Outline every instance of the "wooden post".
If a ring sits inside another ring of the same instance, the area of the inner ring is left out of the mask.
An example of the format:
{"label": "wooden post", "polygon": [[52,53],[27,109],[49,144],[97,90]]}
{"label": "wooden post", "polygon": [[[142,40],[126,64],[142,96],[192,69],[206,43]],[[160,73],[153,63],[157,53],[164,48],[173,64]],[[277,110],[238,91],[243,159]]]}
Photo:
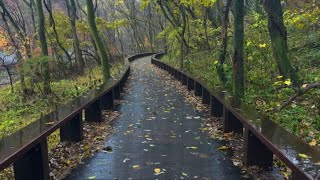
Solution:
{"label": "wooden post", "polygon": [[194,92],[195,96],[202,96],[202,85],[196,81],[194,81]]}
{"label": "wooden post", "polygon": [[243,134],[243,126],[242,124],[228,109],[224,107],[223,110],[223,132],[226,133],[233,132]]}
{"label": "wooden post", "polygon": [[103,118],[102,120],[102,110],[100,106],[100,100],[98,100],[85,109],[85,120],[88,122],[102,122]]}
{"label": "wooden post", "polygon": [[184,73],[182,76],[182,85],[187,85],[188,83],[187,77]]}
{"label": "wooden post", "polygon": [[173,78],[174,76],[174,69],[170,67],[170,74]]}
{"label": "wooden post", "polygon": [[182,82],[182,73],[180,71],[176,71],[178,72],[177,76],[178,74],[178,81]]}
{"label": "wooden post", "polygon": [[188,77],[187,78],[187,89],[190,91],[194,90],[194,80],[192,78]]}
{"label": "wooden post", "polygon": [[112,105],[114,105],[113,101],[114,102],[113,90],[110,90],[110,91],[106,93],[106,94],[102,96],[100,100],[101,108],[102,109],[111,109],[115,106]]}
{"label": "wooden post", "polygon": [[79,142],[83,140],[83,128],[82,115],[82,111],[70,120],[64,125],[60,128],[60,140],[63,141],[75,142]]}
{"label": "wooden post", "polygon": [[120,92],[120,93],[124,92],[125,80],[125,78],[121,80],[119,84]]}
{"label": "wooden post", "polygon": [[49,171],[48,150],[47,143],[46,139],[44,139],[38,144],[27,152],[20,158],[13,163],[14,172],[15,180],[28,180],[26,179],[35,180],[45,180],[50,179],[49,175]]}
{"label": "wooden post", "polygon": [[121,93],[121,89],[120,91],[121,87],[120,89],[120,83],[113,88],[114,99],[120,99]]}
{"label": "wooden post", "polygon": [[223,115],[223,105],[213,96],[211,96],[210,111],[211,116],[216,117],[222,117]]}
{"label": "wooden post", "polygon": [[244,164],[247,166],[255,165],[263,167],[272,167],[273,161],[273,153],[256,137],[249,129],[245,128],[244,137],[244,148],[243,146],[244,152]]}
{"label": "wooden post", "polygon": [[174,77],[177,81],[178,79],[178,71],[176,70],[174,70]]}
{"label": "wooden post", "polygon": [[202,103],[208,105],[210,105],[210,96],[211,96],[209,91],[204,87],[202,87]]}

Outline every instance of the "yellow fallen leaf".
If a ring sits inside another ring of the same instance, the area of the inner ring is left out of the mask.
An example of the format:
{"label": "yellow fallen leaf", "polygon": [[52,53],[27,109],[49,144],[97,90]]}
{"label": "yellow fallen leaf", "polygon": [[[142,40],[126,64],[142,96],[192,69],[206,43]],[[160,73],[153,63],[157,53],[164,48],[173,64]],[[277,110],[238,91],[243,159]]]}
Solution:
{"label": "yellow fallen leaf", "polygon": [[183,172],[182,171],[182,175],[187,177],[189,175],[187,174]]}
{"label": "yellow fallen leaf", "polygon": [[132,168],[135,169],[139,169],[140,167],[140,165],[133,165]]}
{"label": "yellow fallen leaf", "polygon": [[230,148],[227,146],[222,146],[217,149],[219,150],[226,150]]}
{"label": "yellow fallen leaf", "polygon": [[299,154],[298,153],[299,157],[306,159],[310,158],[310,157],[304,154]]}
{"label": "yellow fallen leaf", "polygon": [[52,125],[56,122],[52,121],[54,122],[47,122],[46,125]]}
{"label": "yellow fallen leaf", "polygon": [[134,124],[131,124],[127,127],[131,127],[135,125]]}
{"label": "yellow fallen leaf", "polygon": [[95,176],[92,176],[88,177],[88,179],[95,179],[97,177]]}
{"label": "yellow fallen leaf", "polygon": [[203,131],[208,131],[208,128],[199,128]]}
{"label": "yellow fallen leaf", "polygon": [[314,138],[310,143],[309,141],[309,145],[312,146],[316,146],[317,142]]}
{"label": "yellow fallen leaf", "polygon": [[198,147],[192,146],[190,147],[185,147],[188,149],[194,149],[194,150],[198,149]]}
{"label": "yellow fallen leaf", "polygon": [[289,86],[292,84],[290,79],[286,79],[288,80],[284,81],[284,85],[285,84]]}
{"label": "yellow fallen leaf", "polygon": [[155,168],[154,171],[157,175],[158,174],[161,172],[161,169],[159,168]]}

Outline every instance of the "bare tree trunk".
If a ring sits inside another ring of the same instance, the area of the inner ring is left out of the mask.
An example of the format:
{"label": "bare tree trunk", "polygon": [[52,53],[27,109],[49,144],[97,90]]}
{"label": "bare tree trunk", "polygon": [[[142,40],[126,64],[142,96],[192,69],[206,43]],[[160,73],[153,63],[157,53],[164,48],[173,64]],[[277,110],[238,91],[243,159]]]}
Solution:
{"label": "bare tree trunk", "polygon": [[219,77],[221,83],[224,87],[226,84],[227,79],[226,77],[223,66],[225,62],[226,58],[227,48],[228,43],[227,45],[228,36],[227,38],[228,28],[229,12],[232,0],[227,0],[227,1],[223,9],[223,13],[221,17],[222,26],[221,33],[221,45],[220,50],[217,67],[217,73]]}
{"label": "bare tree trunk", "polygon": [[66,0],[67,5],[69,13],[71,28],[72,35],[73,41],[73,45],[75,53],[76,62],[77,66],[77,69],[78,73],[82,74],[84,69],[84,61],[82,55],[81,48],[80,50],[80,45],[77,33],[76,24],[76,4],[74,0]]}
{"label": "bare tree trunk", "polygon": [[183,70],[184,68],[184,63],[183,63],[185,58],[185,54],[184,41],[184,37],[186,30],[187,23],[186,16],[186,15],[182,6],[179,7],[180,11],[180,14],[181,12],[183,22],[182,25],[182,30],[180,40],[180,69]]}
{"label": "bare tree trunk", "polygon": [[[38,21],[38,34],[40,42],[41,48],[41,52],[43,56],[48,56],[48,49],[46,40],[45,27],[45,20],[43,10],[42,1],[40,0],[36,0],[37,15]],[[44,70],[43,79],[44,84],[43,91],[44,95],[47,95],[51,93],[50,80],[49,64],[48,62],[44,62],[43,65]]]}
{"label": "bare tree trunk", "polygon": [[244,50],[244,0],[235,0],[234,5],[234,44],[233,63],[233,67],[234,87],[234,95],[237,97],[242,98],[244,95],[244,56],[243,58]]}

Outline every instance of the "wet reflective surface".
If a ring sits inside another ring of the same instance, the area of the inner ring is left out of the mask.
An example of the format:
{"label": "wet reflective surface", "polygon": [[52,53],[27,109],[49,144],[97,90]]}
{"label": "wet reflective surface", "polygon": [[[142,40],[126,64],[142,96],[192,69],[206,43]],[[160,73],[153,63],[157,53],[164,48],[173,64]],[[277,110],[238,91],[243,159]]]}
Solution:
{"label": "wet reflective surface", "polygon": [[102,95],[109,89],[110,89],[114,86],[118,79],[122,78],[127,69],[125,69],[114,79],[110,80],[99,88],[94,90],[90,91],[82,96],[67,104],[59,107],[58,109],[27,126],[26,127],[7,137],[0,140],[0,170],[1,170],[11,164],[16,158],[20,156],[42,140],[43,140],[51,133],[57,129],[65,122],[70,119],[75,115],[80,112],[87,106],[92,103]]}
{"label": "wet reflective surface", "polygon": [[[275,153],[278,158],[282,160],[290,168],[294,171],[299,172],[310,179],[320,179],[320,152],[316,150],[304,142],[296,136],[290,133],[257,111],[255,107],[248,106],[237,99],[232,97],[227,93],[217,89],[213,91],[211,88],[210,92],[221,102],[248,128],[270,149]],[[309,156],[309,158],[301,158],[298,154],[303,154]]]}
{"label": "wet reflective surface", "polygon": [[[241,179],[240,171],[229,159],[231,155],[216,149],[224,144],[220,141],[214,140],[207,137],[206,133],[200,131],[201,119],[205,114],[194,111],[191,105],[183,101],[184,97],[179,94],[172,88],[167,86],[150,67],[150,58],[145,58],[132,63],[132,79],[127,86],[128,88],[123,98],[126,101],[116,109],[122,114],[115,122],[114,126],[115,132],[106,142],[106,146],[111,146],[113,149],[112,153],[106,152],[97,153],[94,157],[88,159],[71,173],[66,179],[88,179],[89,177],[97,179],[166,179],[191,179],[195,178],[202,179],[206,178],[211,179]],[[160,171],[158,175],[154,172],[158,167]]]}
{"label": "wet reflective surface", "polygon": [[[225,102],[230,106],[237,109],[237,112],[242,116],[238,119],[244,119],[249,120],[251,128],[259,132],[263,135],[263,140],[266,144],[269,143],[269,147],[274,147],[280,150],[278,157],[283,156],[280,158],[284,161],[288,161],[290,163],[285,163],[291,168],[299,168],[307,174],[310,178],[315,179],[320,179],[320,152],[308,145],[296,136],[290,133],[272,121],[265,117],[259,113],[253,108],[236,102],[229,99]],[[304,154],[310,157],[306,159],[300,157],[299,154]],[[290,165],[291,162],[294,166]]]}

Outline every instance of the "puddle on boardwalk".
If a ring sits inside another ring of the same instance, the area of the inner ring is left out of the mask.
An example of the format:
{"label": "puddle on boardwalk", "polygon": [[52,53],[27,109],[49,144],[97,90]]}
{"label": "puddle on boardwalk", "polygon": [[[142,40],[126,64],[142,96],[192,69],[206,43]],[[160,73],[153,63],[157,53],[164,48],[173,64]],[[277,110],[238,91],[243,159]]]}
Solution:
{"label": "puddle on boardwalk", "polygon": [[184,103],[182,95],[178,94],[175,90],[166,86],[157,75],[150,67],[150,58],[144,58],[133,62],[132,66],[131,79],[127,85],[128,89],[124,97],[124,103],[116,108],[122,114],[114,123],[115,132],[106,142],[106,146],[112,146],[112,152],[104,152],[98,153],[93,157],[88,159],[71,173],[66,179],[120,179],[220,179],[241,179],[240,170],[231,163],[230,154],[217,150],[217,148],[223,145],[223,142],[208,138],[199,128],[201,127],[201,117],[205,117],[203,113],[195,112],[190,104]]}

